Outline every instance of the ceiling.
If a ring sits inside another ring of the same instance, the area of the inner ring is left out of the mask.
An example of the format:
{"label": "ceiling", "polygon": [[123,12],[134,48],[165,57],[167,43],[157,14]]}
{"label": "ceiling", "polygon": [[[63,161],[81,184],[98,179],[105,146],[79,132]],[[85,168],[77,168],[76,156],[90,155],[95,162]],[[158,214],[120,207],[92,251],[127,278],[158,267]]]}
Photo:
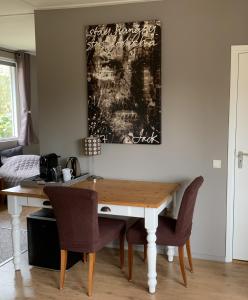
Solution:
{"label": "ceiling", "polygon": [[31,52],[35,52],[35,38],[34,15],[35,10],[64,8],[81,7],[87,7],[101,5],[110,5],[137,2],[160,1],[158,0],[0,0],[0,48],[3,48],[13,50],[25,50]]}

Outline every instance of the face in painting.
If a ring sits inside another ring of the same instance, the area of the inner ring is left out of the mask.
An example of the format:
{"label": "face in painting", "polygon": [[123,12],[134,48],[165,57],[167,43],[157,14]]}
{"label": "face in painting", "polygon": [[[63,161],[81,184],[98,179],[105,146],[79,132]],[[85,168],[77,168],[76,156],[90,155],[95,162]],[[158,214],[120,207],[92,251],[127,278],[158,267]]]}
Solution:
{"label": "face in painting", "polygon": [[97,26],[91,26],[88,30],[87,39],[88,61],[88,84],[89,106],[89,130],[91,135],[100,135],[103,142],[114,143],[160,143],[160,70],[159,57],[154,56],[160,45],[156,44],[156,31],[157,27],[154,20],[153,22],[143,23],[118,24]]}

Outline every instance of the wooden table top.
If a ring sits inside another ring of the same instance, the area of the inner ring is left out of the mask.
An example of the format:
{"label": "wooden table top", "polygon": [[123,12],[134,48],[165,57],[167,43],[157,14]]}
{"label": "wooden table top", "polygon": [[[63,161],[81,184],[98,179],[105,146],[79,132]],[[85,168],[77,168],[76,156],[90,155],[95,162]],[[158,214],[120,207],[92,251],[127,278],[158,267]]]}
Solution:
{"label": "wooden table top", "polygon": [[[73,188],[84,188],[96,191],[98,194],[98,202],[102,204],[122,205],[129,206],[147,207],[156,208],[168,200],[171,195],[179,188],[180,184],[176,183],[151,182],[147,181],[119,180],[107,179],[103,179],[96,182],[85,180],[72,185]],[[17,186],[1,191],[2,194],[47,199],[46,195],[43,191],[43,186],[31,188]]]}

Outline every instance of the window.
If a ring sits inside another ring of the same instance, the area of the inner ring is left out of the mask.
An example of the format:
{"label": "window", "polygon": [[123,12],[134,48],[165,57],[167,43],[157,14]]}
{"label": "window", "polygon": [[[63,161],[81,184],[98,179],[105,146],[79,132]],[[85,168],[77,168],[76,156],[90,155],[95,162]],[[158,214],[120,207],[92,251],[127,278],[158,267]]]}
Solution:
{"label": "window", "polygon": [[17,108],[16,84],[16,65],[14,61],[0,59],[0,140],[9,140],[14,139],[18,137],[18,129]]}

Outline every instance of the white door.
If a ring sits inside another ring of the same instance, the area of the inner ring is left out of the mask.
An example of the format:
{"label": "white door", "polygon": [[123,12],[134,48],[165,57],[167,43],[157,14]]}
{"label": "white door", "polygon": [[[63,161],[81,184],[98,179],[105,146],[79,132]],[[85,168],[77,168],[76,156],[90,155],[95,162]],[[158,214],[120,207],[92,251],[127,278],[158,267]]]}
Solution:
{"label": "white door", "polygon": [[233,249],[233,258],[235,259],[248,261],[248,52],[238,53],[237,86],[237,104],[236,126],[235,169],[234,215]]}

